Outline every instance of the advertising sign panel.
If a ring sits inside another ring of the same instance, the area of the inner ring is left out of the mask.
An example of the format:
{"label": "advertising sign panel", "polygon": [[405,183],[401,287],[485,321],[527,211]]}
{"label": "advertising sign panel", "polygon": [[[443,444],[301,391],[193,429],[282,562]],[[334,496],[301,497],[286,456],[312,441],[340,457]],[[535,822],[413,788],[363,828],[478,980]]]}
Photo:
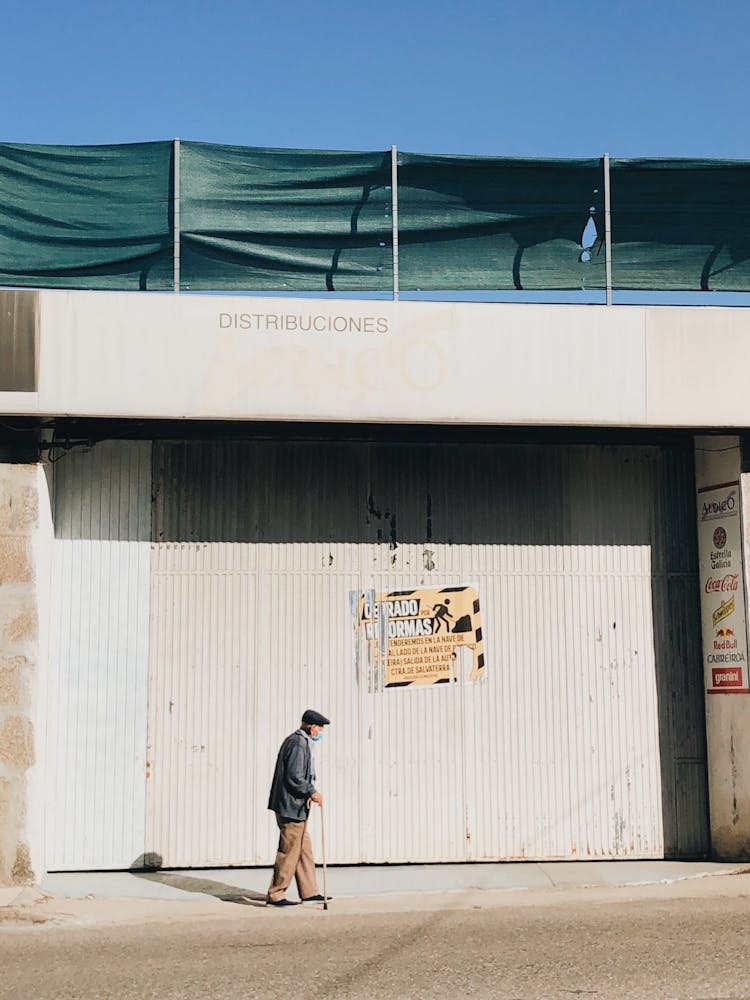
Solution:
{"label": "advertising sign panel", "polygon": [[704,487],[698,491],[698,532],[704,669],[707,693],[748,693],[747,647],[739,481]]}

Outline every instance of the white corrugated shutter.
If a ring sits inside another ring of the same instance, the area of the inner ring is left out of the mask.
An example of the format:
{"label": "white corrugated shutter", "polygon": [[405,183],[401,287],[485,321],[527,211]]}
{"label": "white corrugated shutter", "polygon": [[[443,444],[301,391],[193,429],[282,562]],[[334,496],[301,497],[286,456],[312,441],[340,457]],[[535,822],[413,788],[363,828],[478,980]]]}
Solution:
{"label": "white corrugated shutter", "polygon": [[[659,711],[653,613],[672,614],[662,601],[672,558],[653,512],[661,497],[663,468],[657,449],[521,448],[480,452],[489,461],[472,464],[457,450],[433,448],[429,513],[436,534],[457,536],[451,541],[413,542],[407,535],[420,531],[389,512],[416,509],[423,473],[407,448],[306,445],[263,444],[161,445],[153,588],[151,750],[154,770],[149,805],[149,846],[167,865],[262,864],[272,860],[277,830],[265,806],[276,749],[306,707],[319,708],[335,720],[318,752],[321,785],[327,791],[329,859],[333,862],[417,862],[491,859],[661,857],[665,850],[664,818],[672,807],[661,791],[672,762],[663,752],[672,738]],[[477,586],[482,606],[487,673],[483,680],[425,688],[370,691],[357,672],[349,593],[460,584]],[[391,491],[380,507],[371,487]],[[689,580],[689,562],[675,575]]]}
{"label": "white corrugated shutter", "polygon": [[[654,447],[397,445],[385,443],[270,442],[155,443],[153,491],[149,443],[111,443],[65,457],[56,465],[52,656],[50,675],[48,868],[126,868],[146,855],[164,866],[267,864],[273,859],[277,829],[265,805],[277,747],[309,706],[329,714],[334,722],[317,751],[320,785],[326,791],[328,856],[331,862],[418,862],[492,859],[657,857],[705,849],[705,794],[699,637],[692,615],[696,585],[689,463],[680,452]],[[480,596],[487,670],[484,679],[417,689],[370,690],[362,670],[350,607],[350,593],[459,585],[476,586]]]}
{"label": "white corrugated shutter", "polygon": [[151,443],[109,442],[86,452],[72,451],[54,464],[54,532],[52,565],[50,647],[48,677],[46,860],[48,870],[125,869],[142,858],[145,840],[145,772],[149,602]]}

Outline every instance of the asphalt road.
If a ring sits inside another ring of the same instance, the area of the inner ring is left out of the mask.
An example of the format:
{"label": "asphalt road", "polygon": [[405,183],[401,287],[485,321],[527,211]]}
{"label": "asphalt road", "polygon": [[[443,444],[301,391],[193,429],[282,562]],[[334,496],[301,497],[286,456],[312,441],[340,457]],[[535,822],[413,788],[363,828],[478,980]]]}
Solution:
{"label": "asphalt road", "polygon": [[226,902],[228,915],[188,921],[177,918],[127,924],[61,926],[0,924],[0,997],[29,1000],[101,998],[179,1000],[267,997],[364,998],[575,998],[686,998],[706,1000],[750,998],[750,875],[674,890],[670,886],[525,896],[506,896],[487,907],[456,895],[434,895],[430,909],[337,913],[335,901],[329,910],[244,910]]}

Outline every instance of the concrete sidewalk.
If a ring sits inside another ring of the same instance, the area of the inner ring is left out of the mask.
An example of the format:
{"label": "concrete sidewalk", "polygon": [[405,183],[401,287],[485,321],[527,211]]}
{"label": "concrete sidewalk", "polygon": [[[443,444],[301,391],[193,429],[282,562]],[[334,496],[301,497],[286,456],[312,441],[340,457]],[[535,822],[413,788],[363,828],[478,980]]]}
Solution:
{"label": "concrete sidewalk", "polygon": [[29,887],[0,887],[0,908],[14,906],[22,904],[29,891]]}
{"label": "concrete sidewalk", "polygon": [[[699,862],[640,861],[604,861],[600,862],[491,863],[363,866],[339,866],[328,868],[327,894],[338,899],[371,896],[478,891],[527,890],[654,884],[716,875],[735,874],[749,870],[747,865]],[[208,896],[227,901],[263,902],[270,877],[270,868],[230,868],[182,871],[70,873],[48,874],[37,889],[48,896],[68,898],[179,900],[200,899]],[[18,905],[19,889],[0,890],[0,906]],[[288,898],[296,899],[296,890],[292,886]],[[322,870],[318,868],[318,878],[322,892]]]}
{"label": "concrete sidewalk", "polygon": [[[380,914],[479,909],[576,906],[582,903],[616,903],[636,897],[645,899],[725,897],[745,893],[747,865],[651,861],[607,862],[505,863],[333,867],[328,872],[328,889],[335,915],[345,920]],[[0,932],[20,932],[34,926],[92,928],[203,921],[229,921],[232,926],[284,913],[292,921],[314,919],[322,904],[278,910],[264,905],[271,871],[266,868],[181,871],[72,873],[50,874],[34,887],[0,889]],[[296,890],[290,889],[289,898],[296,901]]]}

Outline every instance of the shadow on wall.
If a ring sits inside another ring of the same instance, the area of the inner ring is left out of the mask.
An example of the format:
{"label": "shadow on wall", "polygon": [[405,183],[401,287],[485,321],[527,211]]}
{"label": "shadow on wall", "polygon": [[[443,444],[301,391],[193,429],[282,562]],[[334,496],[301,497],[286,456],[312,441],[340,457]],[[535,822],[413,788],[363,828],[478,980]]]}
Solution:
{"label": "shadow on wall", "polygon": [[584,446],[580,445],[430,442],[416,443],[321,441],[154,442],[152,468],[152,538],[153,542],[342,543],[385,543],[393,547],[407,543],[541,545],[652,545],[663,526],[656,519],[650,491],[663,454],[657,446]]}

